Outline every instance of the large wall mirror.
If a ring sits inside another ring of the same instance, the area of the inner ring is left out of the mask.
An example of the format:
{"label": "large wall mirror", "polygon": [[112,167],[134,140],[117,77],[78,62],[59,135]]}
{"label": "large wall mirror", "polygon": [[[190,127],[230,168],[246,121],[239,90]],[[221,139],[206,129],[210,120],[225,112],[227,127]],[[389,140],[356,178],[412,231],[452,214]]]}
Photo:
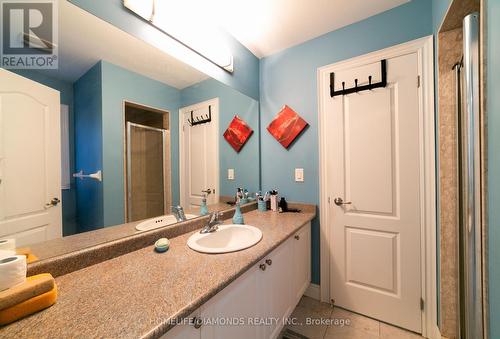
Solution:
{"label": "large wall mirror", "polygon": [[187,219],[200,216],[202,203],[206,200],[209,210],[227,210],[238,188],[246,189],[250,196],[259,189],[259,102],[215,80],[174,58],[66,1],[59,1],[59,67],[55,69],[0,69],[0,238],[15,238],[18,247],[29,247],[35,261],[156,228],[176,223],[179,219],[178,206],[182,207]]}

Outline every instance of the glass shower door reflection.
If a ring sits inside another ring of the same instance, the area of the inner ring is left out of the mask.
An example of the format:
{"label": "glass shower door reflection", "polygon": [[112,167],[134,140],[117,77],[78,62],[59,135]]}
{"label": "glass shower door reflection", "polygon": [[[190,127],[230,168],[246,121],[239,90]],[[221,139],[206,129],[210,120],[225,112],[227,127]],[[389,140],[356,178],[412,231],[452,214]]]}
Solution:
{"label": "glass shower door reflection", "polygon": [[166,151],[168,131],[134,123],[127,122],[127,221],[130,222],[159,216],[165,214],[166,208],[169,204],[167,190],[168,190],[166,176],[169,165],[169,160]]}

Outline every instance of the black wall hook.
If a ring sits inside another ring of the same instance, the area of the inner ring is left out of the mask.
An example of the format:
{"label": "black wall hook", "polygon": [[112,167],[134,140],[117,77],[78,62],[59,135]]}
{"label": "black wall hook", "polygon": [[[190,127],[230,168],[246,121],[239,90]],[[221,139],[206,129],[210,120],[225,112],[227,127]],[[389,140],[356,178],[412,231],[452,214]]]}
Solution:
{"label": "black wall hook", "polygon": [[334,72],[330,72],[330,96],[332,97],[340,95],[343,95],[360,92],[360,91],[369,90],[376,88],[385,88],[387,85],[387,75],[386,60],[384,59],[380,61],[381,65],[381,81],[377,83],[372,83],[372,78],[371,74],[368,78],[368,85],[358,86],[358,79],[355,79],[355,87],[345,89],[345,82],[342,82],[342,90],[335,91],[334,85],[335,77]]}
{"label": "black wall hook", "polygon": [[190,112],[191,116],[191,119],[188,119],[190,126],[194,126],[197,125],[211,122],[211,105],[208,106],[209,110],[209,111],[208,115],[204,115],[207,117],[205,118],[204,119],[203,115],[195,117],[193,115],[193,111]]}

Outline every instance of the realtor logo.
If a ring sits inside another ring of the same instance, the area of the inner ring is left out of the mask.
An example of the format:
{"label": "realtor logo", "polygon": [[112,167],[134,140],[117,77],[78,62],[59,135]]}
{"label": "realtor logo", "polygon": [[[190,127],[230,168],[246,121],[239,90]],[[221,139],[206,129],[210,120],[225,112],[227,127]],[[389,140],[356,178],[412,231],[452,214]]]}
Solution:
{"label": "realtor logo", "polygon": [[58,67],[58,41],[57,18],[57,0],[0,0],[1,36],[0,66],[5,68],[16,69],[54,69]]}

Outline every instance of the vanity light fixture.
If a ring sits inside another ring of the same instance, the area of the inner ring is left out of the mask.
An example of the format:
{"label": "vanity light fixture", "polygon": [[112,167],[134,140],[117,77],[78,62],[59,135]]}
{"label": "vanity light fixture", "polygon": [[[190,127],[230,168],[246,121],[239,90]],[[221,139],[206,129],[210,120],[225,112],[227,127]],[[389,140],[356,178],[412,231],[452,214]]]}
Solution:
{"label": "vanity light fixture", "polygon": [[207,13],[201,10],[193,11],[192,2],[180,0],[175,1],[173,6],[172,1],[162,0],[123,0],[124,6],[135,14],[146,20],[157,29],[161,31],[180,44],[214,64],[232,73],[234,69],[234,64],[233,57],[224,38],[226,33],[210,24],[209,18],[200,16]]}

